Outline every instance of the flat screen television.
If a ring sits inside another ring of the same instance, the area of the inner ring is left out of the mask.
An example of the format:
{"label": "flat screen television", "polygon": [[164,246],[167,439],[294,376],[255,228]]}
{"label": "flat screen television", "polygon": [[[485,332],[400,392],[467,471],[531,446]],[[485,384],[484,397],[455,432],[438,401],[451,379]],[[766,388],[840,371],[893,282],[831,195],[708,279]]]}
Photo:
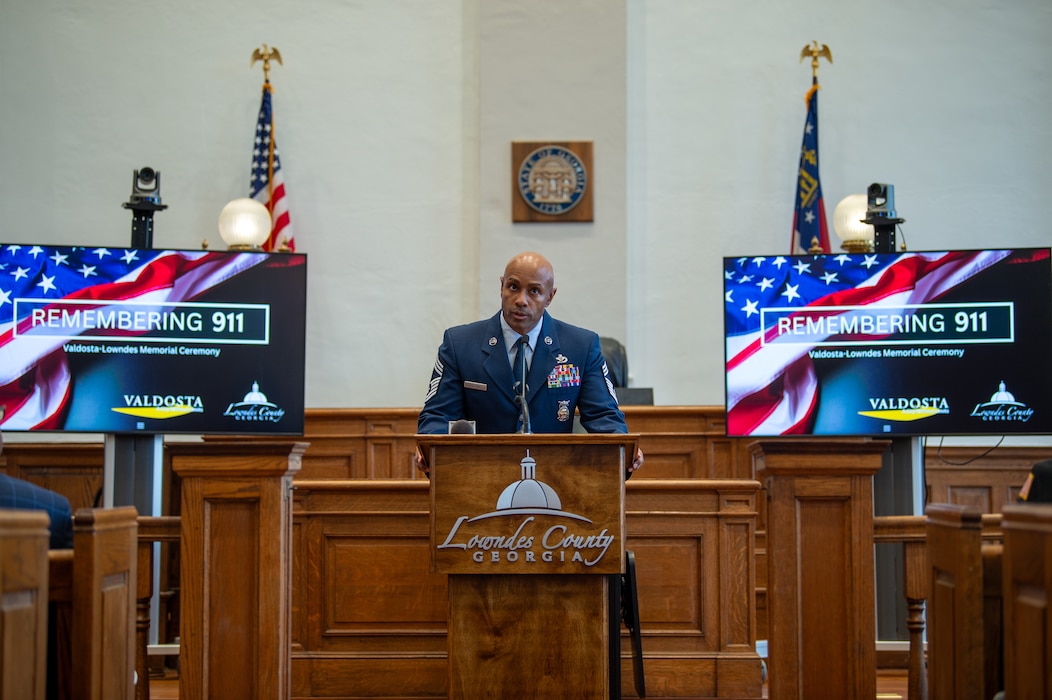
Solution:
{"label": "flat screen television", "polygon": [[1052,434],[1052,263],[1049,248],[739,257],[723,259],[727,435],[891,436]]}
{"label": "flat screen television", "polygon": [[306,260],[305,254],[4,244],[0,246],[0,401],[4,408],[2,430],[134,433],[302,434],[304,423]]}

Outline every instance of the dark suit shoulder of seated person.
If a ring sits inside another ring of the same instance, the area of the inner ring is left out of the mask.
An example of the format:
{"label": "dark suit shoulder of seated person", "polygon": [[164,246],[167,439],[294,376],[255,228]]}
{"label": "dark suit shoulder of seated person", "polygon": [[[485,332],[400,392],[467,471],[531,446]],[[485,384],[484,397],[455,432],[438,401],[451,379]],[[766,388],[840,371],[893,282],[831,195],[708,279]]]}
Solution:
{"label": "dark suit shoulder of seated person", "polygon": [[1052,459],[1035,462],[1019,494],[1019,501],[1029,503],[1052,503]]}
{"label": "dark suit shoulder of seated person", "polygon": [[500,278],[501,311],[490,318],[445,330],[417,427],[420,434],[446,433],[450,421],[463,419],[475,421],[478,433],[514,433],[520,431],[522,411],[516,399],[521,387],[516,385],[513,367],[518,358],[515,342],[524,335],[529,337],[525,390],[531,431],[541,433],[572,433],[575,411],[580,411],[581,426],[588,432],[623,433],[628,432],[601,350],[597,333],[556,320],[546,311],[556,292],[553,269],[549,261],[537,253],[526,252],[511,258]]}
{"label": "dark suit shoulder of seated person", "polygon": [[41,510],[47,512],[50,518],[50,541],[49,545],[51,549],[67,549],[73,547],[72,513],[69,501],[62,495],[21,479],[0,473],[0,507],[8,509],[18,509]]}

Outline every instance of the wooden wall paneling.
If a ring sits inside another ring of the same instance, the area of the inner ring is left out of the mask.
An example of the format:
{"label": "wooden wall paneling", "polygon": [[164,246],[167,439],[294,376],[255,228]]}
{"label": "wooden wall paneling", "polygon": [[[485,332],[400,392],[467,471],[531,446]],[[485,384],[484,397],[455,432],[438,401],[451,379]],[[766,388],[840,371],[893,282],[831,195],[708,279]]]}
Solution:
{"label": "wooden wall paneling", "polygon": [[[630,480],[626,486],[627,548],[636,553],[639,607],[648,695],[655,697],[761,697],[761,661],[755,651],[754,564],[753,535],[757,481],[706,480]],[[628,639],[623,635],[623,690],[628,695],[632,690]]]}
{"label": "wooden wall paneling", "polygon": [[704,441],[695,436],[685,436],[668,433],[640,435],[639,446],[645,457],[644,468],[633,476],[648,479],[672,479],[679,480],[693,478],[700,465],[706,465]]}
{"label": "wooden wall paneling", "polygon": [[1048,698],[1052,695],[1052,608],[1052,504],[1012,504],[1004,508],[1002,525],[1004,538],[1003,571],[1005,690],[1005,698]]}
{"label": "wooden wall paneling", "polygon": [[973,506],[983,513],[1000,513],[1004,505],[1016,502],[1021,487],[1035,462],[1049,458],[1052,449],[1037,447],[1001,447],[986,454],[987,447],[940,447],[928,445],[925,450],[925,477],[928,488],[927,503],[950,503]]}
{"label": "wooden wall paneling", "polygon": [[748,440],[725,437],[725,420],[722,407],[623,406],[629,431],[640,434],[640,446],[647,458],[644,470],[639,473],[640,477],[681,479],[694,478],[753,478],[751,457],[747,448]]}
{"label": "wooden wall paneling", "polygon": [[49,576],[48,546],[49,538],[49,517],[44,511],[16,510],[0,510],[0,697],[13,699],[44,700],[47,687],[48,594]]}
{"label": "wooden wall paneling", "polygon": [[[294,595],[310,629],[293,652],[294,697],[446,697],[445,577],[428,574],[428,484],[419,481],[297,480],[295,494],[296,531],[309,542],[297,544],[296,581],[308,580]],[[751,626],[748,526],[755,517],[756,481],[631,481],[627,483],[628,544],[637,555],[648,694],[652,697],[761,697],[760,660],[753,650],[755,639]],[[631,696],[632,682],[628,640],[623,634],[623,691]],[[746,571],[721,573],[724,556]]]}
{"label": "wooden wall paneling", "polygon": [[[312,445],[303,460],[303,468],[297,478],[309,479],[324,478],[422,478],[412,466],[412,456],[415,451],[418,408],[321,408],[306,410],[304,436]],[[637,476],[649,478],[751,478],[751,460],[745,439],[726,438],[723,408],[719,406],[623,406],[629,431],[641,434],[640,445],[647,456],[646,468]]]}
{"label": "wooden wall paneling", "polygon": [[7,474],[33,483],[61,494],[69,500],[73,511],[93,507],[96,494],[102,487],[104,459],[102,443],[55,443],[43,441],[38,443],[5,442],[0,460],[5,464]]}
{"label": "wooden wall paneling", "polygon": [[[320,408],[306,410],[304,436],[311,446],[302,461],[302,468],[296,477],[302,479],[318,479],[325,478],[350,479],[425,478],[412,467],[412,457],[415,452],[418,408]],[[281,437],[232,436],[206,437],[204,441],[216,440],[282,441]]]}
{"label": "wooden wall paneling", "polygon": [[446,577],[430,573],[429,530],[429,493],[426,481],[396,480],[297,480],[294,516],[301,541],[297,546],[295,599],[303,621],[301,644],[293,648],[293,696],[306,697],[332,695],[348,697],[446,697]]}

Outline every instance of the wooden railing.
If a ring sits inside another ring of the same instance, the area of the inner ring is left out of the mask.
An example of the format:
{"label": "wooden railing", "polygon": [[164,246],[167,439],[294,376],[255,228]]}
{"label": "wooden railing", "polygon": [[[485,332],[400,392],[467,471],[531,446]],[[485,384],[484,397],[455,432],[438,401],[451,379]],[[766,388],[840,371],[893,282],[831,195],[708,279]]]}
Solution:
{"label": "wooden railing", "polygon": [[[928,551],[927,516],[879,516],[874,518],[874,544],[901,544],[903,548],[903,589],[907,604],[907,626],[909,637],[907,681],[907,697],[913,700],[925,700],[928,696],[928,679],[924,639],[926,628],[926,605],[931,594],[931,570]],[[980,518],[983,565],[980,577],[985,578],[984,618],[994,625],[999,618],[1000,602],[993,593],[1000,592],[996,577],[999,567],[998,557],[1001,549],[1002,531],[1000,514],[982,514]],[[987,677],[993,673],[999,679],[999,650],[995,644],[982,652]],[[982,644],[992,645],[988,634]]]}
{"label": "wooden railing", "polygon": [[874,518],[874,544],[888,544],[901,543],[903,547],[904,573],[903,588],[907,603],[907,627],[909,639],[909,648],[907,697],[913,700],[923,700],[928,697],[923,647],[925,624],[925,605],[928,595],[925,520],[924,516],[879,516]]}
{"label": "wooden railing", "polygon": [[178,543],[180,539],[181,518],[175,516],[157,517],[139,516],[138,524],[137,567],[135,665],[138,681],[136,687],[136,700],[150,700],[150,674],[148,654],[151,602],[154,594],[153,577],[155,543]]}

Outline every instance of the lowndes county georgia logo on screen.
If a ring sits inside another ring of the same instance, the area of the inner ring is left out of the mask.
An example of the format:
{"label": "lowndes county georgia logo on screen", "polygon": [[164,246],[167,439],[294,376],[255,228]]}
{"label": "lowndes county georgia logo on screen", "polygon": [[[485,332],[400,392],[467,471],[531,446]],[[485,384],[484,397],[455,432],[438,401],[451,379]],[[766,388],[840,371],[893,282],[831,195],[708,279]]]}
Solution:
{"label": "lowndes county georgia logo on screen", "polygon": [[90,432],[261,433],[302,434],[306,279],[306,256],[293,254],[47,246],[0,244],[0,388],[7,411],[2,427],[7,430],[57,430]]}
{"label": "lowndes county georgia logo on screen", "polygon": [[724,258],[727,429],[728,435],[925,435],[1046,433],[1052,430],[1052,259],[1049,249],[995,250]]}

